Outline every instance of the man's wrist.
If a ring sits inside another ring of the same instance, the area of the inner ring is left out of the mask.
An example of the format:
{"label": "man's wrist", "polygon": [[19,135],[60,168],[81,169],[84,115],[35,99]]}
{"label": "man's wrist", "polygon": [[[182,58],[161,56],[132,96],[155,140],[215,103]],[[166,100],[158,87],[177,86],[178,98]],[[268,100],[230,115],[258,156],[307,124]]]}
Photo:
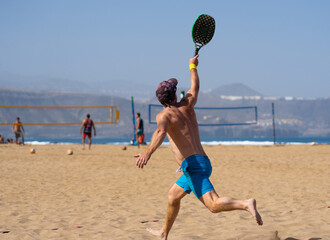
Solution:
{"label": "man's wrist", "polygon": [[148,152],[148,148],[143,154],[145,155],[147,159],[151,159],[150,158],[152,154],[153,153],[149,150]]}
{"label": "man's wrist", "polygon": [[190,70],[195,69],[197,70],[197,66],[194,64],[190,64],[189,66]]}

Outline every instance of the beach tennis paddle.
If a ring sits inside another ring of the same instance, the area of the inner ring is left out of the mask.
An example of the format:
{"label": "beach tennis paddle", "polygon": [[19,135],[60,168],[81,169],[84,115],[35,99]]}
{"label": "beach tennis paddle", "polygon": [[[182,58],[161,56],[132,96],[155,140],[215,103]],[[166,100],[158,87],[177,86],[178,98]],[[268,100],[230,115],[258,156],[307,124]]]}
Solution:
{"label": "beach tennis paddle", "polygon": [[197,55],[200,49],[208,43],[210,42],[213,37],[215,30],[215,22],[214,18],[210,16],[205,14],[200,14],[197,18],[194,23],[192,29],[192,38],[195,45],[195,56]]}

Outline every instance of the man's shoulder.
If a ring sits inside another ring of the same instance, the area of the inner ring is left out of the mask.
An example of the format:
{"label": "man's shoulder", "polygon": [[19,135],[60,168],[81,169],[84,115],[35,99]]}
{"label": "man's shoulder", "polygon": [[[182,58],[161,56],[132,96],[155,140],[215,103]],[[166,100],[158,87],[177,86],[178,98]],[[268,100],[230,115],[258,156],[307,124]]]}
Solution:
{"label": "man's shoulder", "polygon": [[157,114],[156,119],[163,118],[169,116],[170,112],[169,107],[164,108],[161,112],[160,112]]}

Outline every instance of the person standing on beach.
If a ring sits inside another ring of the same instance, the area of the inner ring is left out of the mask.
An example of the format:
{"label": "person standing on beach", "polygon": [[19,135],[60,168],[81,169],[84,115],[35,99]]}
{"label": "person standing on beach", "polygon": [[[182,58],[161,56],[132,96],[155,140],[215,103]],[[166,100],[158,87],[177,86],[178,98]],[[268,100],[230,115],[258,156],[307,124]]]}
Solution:
{"label": "person standing on beach", "polygon": [[12,127],[12,131],[15,135],[16,140],[16,144],[19,144],[20,143],[18,139],[20,138],[22,139],[22,143],[24,146],[24,137],[23,133],[25,132],[22,122],[21,122],[19,117],[18,116],[15,122],[14,122]]}
{"label": "person standing on beach", "polygon": [[0,144],[4,144],[5,142],[5,140],[3,136],[1,134],[0,137]]}
{"label": "person standing on beach", "polygon": [[229,197],[219,197],[209,179],[212,171],[212,167],[209,159],[203,149],[200,140],[198,125],[194,108],[197,101],[199,90],[199,78],[197,70],[199,55],[189,60],[191,76],[191,87],[184,98],[179,102],[177,102],[176,87],[178,81],[174,78],[161,82],[158,86],[156,92],[157,98],[164,108],[156,117],[157,124],[157,128],[153,134],[149,145],[144,152],[134,156],[137,158],[136,164],[139,168],[143,168],[148,162],[151,156],[162,143],[167,135],[170,143],[170,147],[178,164],[179,164],[183,172],[182,176],[178,180],[170,189],[168,195],[168,206],[163,227],[159,230],[147,229],[152,235],[156,236],[160,239],[167,239],[170,231],[179,211],[181,199],[192,191],[196,196],[212,213],[216,213],[224,211],[241,210],[248,211],[255,219],[258,225],[264,224],[257,210],[255,199],[239,200]]}
{"label": "person standing on beach", "polygon": [[91,149],[91,145],[92,143],[91,139],[92,135],[92,127],[94,131],[94,136],[96,136],[96,131],[94,123],[92,119],[90,119],[90,115],[89,112],[86,116],[86,118],[82,123],[80,130],[80,134],[82,134],[82,130],[83,130],[82,141],[83,149],[85,149],[85,139],[87,135],[88,137],[89,150]]}
{"label": "person standing on beach", "polygon": [[140,116],[140,113],[137,113],[136,116],[136,139],[138,148],[140,148],[140,143],[143,144],[144,142],[143,136],[144,132],[144,127],[143,120]]}

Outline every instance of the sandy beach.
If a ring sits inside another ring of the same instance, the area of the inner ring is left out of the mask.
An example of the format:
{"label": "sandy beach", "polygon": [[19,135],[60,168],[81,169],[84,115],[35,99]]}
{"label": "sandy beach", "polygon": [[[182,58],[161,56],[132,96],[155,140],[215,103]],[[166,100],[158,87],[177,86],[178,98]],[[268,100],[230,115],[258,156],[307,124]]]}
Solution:
{"label": "sandy beach", "polygon": [[[160,228],[164,222],[168,190],[181,174],[175,171],[178,167],[169,148],[165,146],[160,147],[144,169],[137,169],[133,155],[140,152],[136,147],[130,146],[123,152],[122,146],[110,145],[93,145],[91,150],[82,150],[81,145],[69,145],[19,146],[12,144],[2,144],[0,148],[0,239],[123,239],[156,239],[145,231],[145,227]],[[284,146],[204,146],[213,164],[213,173],[210,179],[219,195],[243,199],[253,197],[257,199],[258,208],[265,224],[260,227],[246,211],[227,212],[216,214],[211,214],[193,194],[188,195],[182,200],[181,210],[173,227],[169,239],[177,240],[186,239],[210,240],[227,239],[330,239],[330,145],[288,145]],[[68,149],[73,149],[74,155],[66,155]],[[37,149],[35,154],[28,153],[31,148]]]}

